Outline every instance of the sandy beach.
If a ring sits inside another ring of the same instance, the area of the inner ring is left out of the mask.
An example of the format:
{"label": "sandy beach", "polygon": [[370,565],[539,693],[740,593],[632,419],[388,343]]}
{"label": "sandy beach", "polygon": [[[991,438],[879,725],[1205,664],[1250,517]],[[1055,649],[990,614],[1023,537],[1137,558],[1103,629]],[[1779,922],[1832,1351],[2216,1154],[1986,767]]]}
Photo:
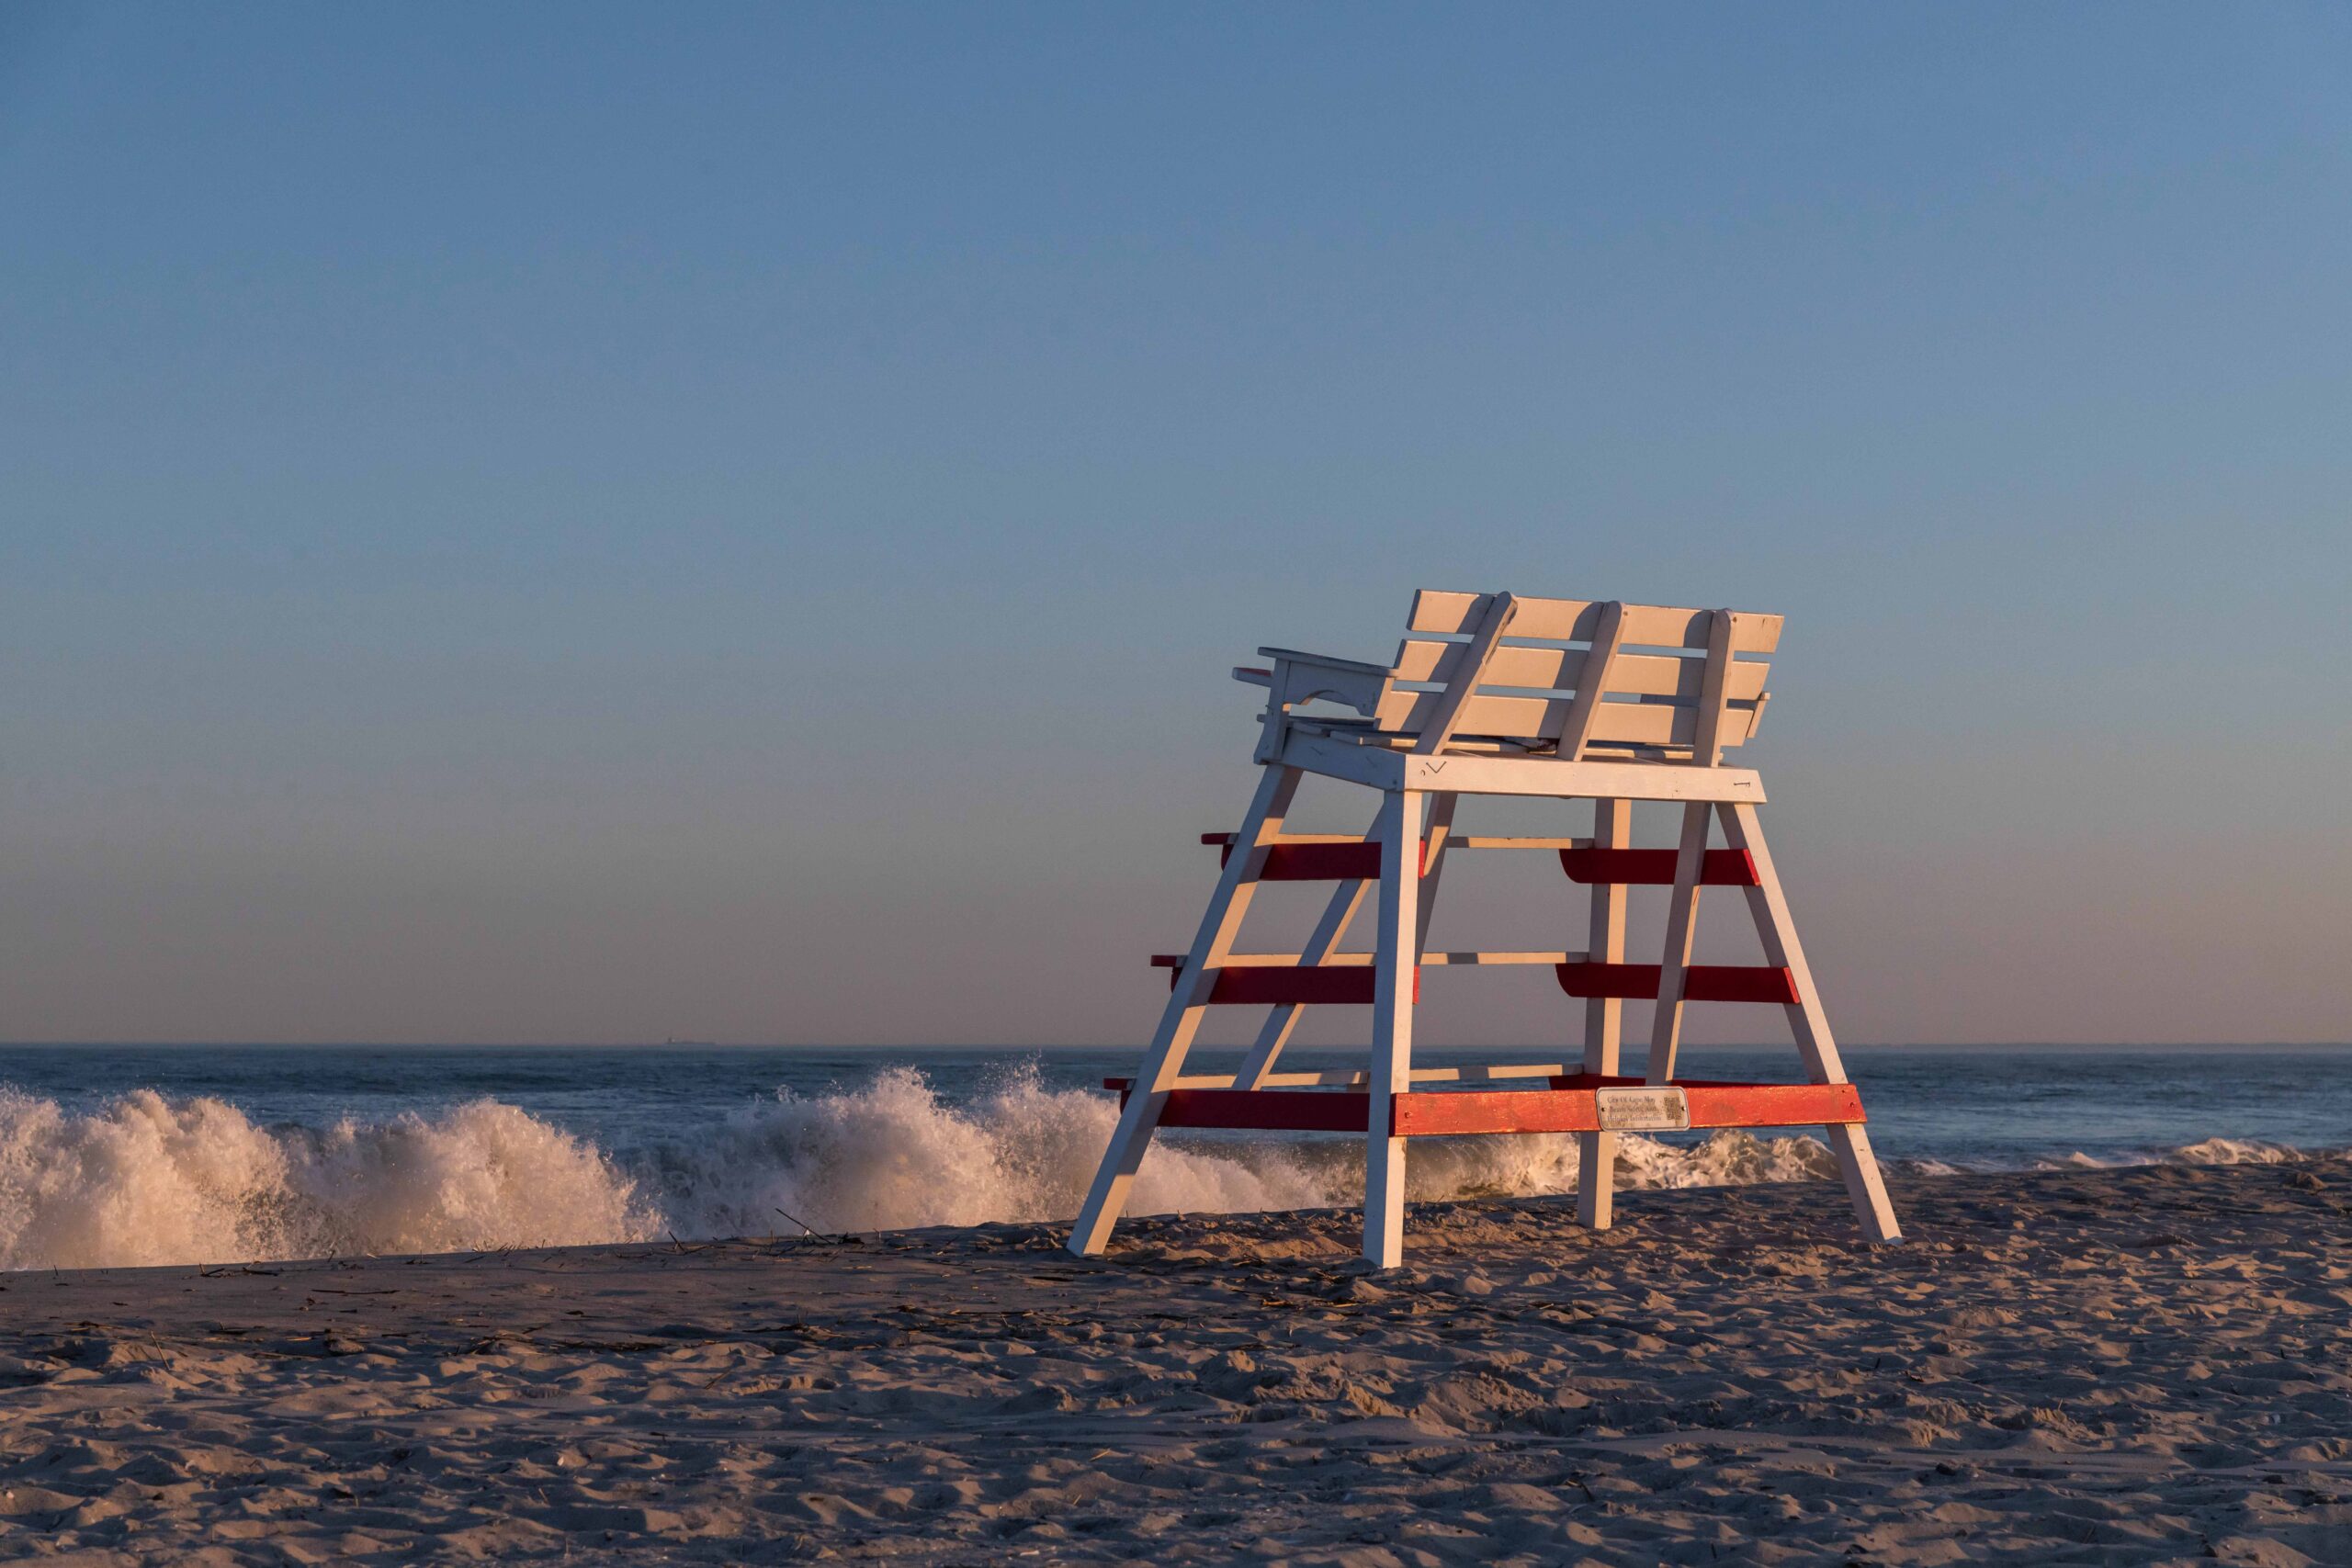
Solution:
{"label": "sandy beach", "polygon": [[0,1555],[77,1563],[881,1561],[924,1563],[1273,1561],[1302,1563],[1949,1562],[2338,1563],[2352,1561],[2352,1166],[2330,1159],[2267,1167],[2177,1167],[1902,1181],[1907,1246],[1862,1249],[1837,1190],[1813,1182],[1629,1194],[1616,1231],[1582,1233],[1565,1198],[1419,1206],[1408,1268],[1374,1276],[1353,1258],[1354,1214],[1173,1217],[1128,1224],[1107,1260],[1078,1262],[1047,1227],[1003,1226],[865,1236],[0,1277]]}

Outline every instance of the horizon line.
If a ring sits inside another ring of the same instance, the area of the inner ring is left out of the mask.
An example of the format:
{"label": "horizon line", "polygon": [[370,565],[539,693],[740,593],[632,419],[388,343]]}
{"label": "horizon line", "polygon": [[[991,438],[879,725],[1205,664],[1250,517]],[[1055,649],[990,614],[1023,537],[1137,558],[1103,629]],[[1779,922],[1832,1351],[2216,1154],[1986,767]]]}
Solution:
{"label": "horizon line", "polygon": [[[883,1052],[932,1050],[957,1052],[1133,1052],[1131,1041],[1088,1043],[812,1043],[683,1040],[648,1041],[447,1041],[192,1039],[188,1040],[0,1040],[0,1051],[41,1049],[492,1050],[695,1050]],[[1958,1051],[2047,1050],[2352,1050],[2352,1040],[2138,1041],[2121,1040],[2062,1041],[1843,1042],[1839,1051],[1953,1050]],[[1580,1048],[1576,1042],[1431,1045],[1416,1049],[1449,1053],[1470,1051],[1544,1052]],[[1792,1050],[1785,1041],[1686,1044],[1685,1050]],[[1293,1050],[1325,1055],[1361,1051],[1363,1047],[1345,1045],[1299,1045]],[[1206,1051],[1244,1051],[1245,1044],[1198,1046]]]}

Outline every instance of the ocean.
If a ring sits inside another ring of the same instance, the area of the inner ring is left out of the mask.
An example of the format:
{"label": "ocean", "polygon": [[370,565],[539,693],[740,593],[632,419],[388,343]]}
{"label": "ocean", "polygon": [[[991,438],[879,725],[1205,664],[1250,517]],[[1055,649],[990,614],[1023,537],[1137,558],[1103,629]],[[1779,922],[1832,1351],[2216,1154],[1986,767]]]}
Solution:
{"label": "ocean", "polygon": [[[22,1045],[0,1047],[0,1269],[218,1263],[272,1258],[452,1250],[1060,1219],[1074,1213],[1116,1110],[1101,1079],[1133,1068],[1133,1049]],[[1881,1156],[1898,1171],[2003,1170],[2164,1161],[2244,1162],[2342,1154],[2352,1141],[2352,1048],[2339,1047],[1847,1048]],[[1361,1198],[1361,1145],[1341,1139],[1174,1133],[1146,1161],[1130,1212],[1206,1212],[1349,1203]],[[1826,1176],[1827,1153],[1813,1136],[1721,1133],[1625,1139],[1626,1186],[1683,1186]],[[1573,1190],[1574,1139],[1533,1136],[1416,1142],[1409,1169],[1413,1200]],[[1690,1049],[1683,1070],[1691,1077],[1793,1079],[1792,1050]],[[1419,1063],[1559,1059],[1553,1050],[1419,1051]],[[1362,1053],[1300,1051],[1286,1066],[1361,1066]],[[1193,1071],[1231,1057],[1196,1052]]]}

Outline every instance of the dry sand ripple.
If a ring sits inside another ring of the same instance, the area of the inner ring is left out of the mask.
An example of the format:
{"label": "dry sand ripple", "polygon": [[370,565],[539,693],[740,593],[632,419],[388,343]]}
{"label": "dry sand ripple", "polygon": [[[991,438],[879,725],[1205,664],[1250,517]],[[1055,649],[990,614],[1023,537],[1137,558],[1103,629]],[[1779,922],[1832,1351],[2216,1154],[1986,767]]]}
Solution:
{"label": "dry sand ripple", "polygon": [[851,1244],[764,1243],[0,1277],[0,1556],[91,1563],[409,1562],[483,1558],[595,1562],[2352,1562],[2352,1166],[2326,1162],[1907,1180],[1897,1192],[1912,1243],[1876,1252],[1853,1245],[1840,1193],[1815,1183],[1633,1194],[1616,1232],[1588,1235],[1558,1198],[1433,1206],[1412,1213],[1408,1269],[1373,1276],[1353,1260],[1351,1214],[1172,1218],[1129,1224],[1109,1261],[1080,1264],[1037,1226],[904,1233]]}

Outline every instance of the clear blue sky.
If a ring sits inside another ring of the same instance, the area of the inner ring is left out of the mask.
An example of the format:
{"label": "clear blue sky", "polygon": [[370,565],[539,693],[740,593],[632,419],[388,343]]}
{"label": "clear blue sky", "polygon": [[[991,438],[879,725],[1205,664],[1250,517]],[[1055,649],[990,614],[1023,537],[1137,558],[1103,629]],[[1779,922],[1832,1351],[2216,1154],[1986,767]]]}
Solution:
{"label": "clear blue sky", "polygon": [[[2352,591],[2352,13],[2325,6],[1472,7],[48,6],[0,8],[0,1038],[1116,1043],[1142,1038],[1164,990],[1143,955],[1184,943],[1214,866],[1193,841],[1247,799],[1250,695],[1223,672],[1263,641],[1385,658],[1417,584],[1741,606],[1791,617],[1758,763],[1781,856],[1841,1032],[1852,1041],[2352,1038],[2346,591]],[[1549,985],[1458,976],[1427,1010],[1442,1037],[1545,1040],[1571,1024]],[[1565,886],[1532,873],[1464,883],[1458,929],[1476,938],[1576,918]],[[1741,1010],[1706,1009],[1714,1037],[1758,1037]]]}

